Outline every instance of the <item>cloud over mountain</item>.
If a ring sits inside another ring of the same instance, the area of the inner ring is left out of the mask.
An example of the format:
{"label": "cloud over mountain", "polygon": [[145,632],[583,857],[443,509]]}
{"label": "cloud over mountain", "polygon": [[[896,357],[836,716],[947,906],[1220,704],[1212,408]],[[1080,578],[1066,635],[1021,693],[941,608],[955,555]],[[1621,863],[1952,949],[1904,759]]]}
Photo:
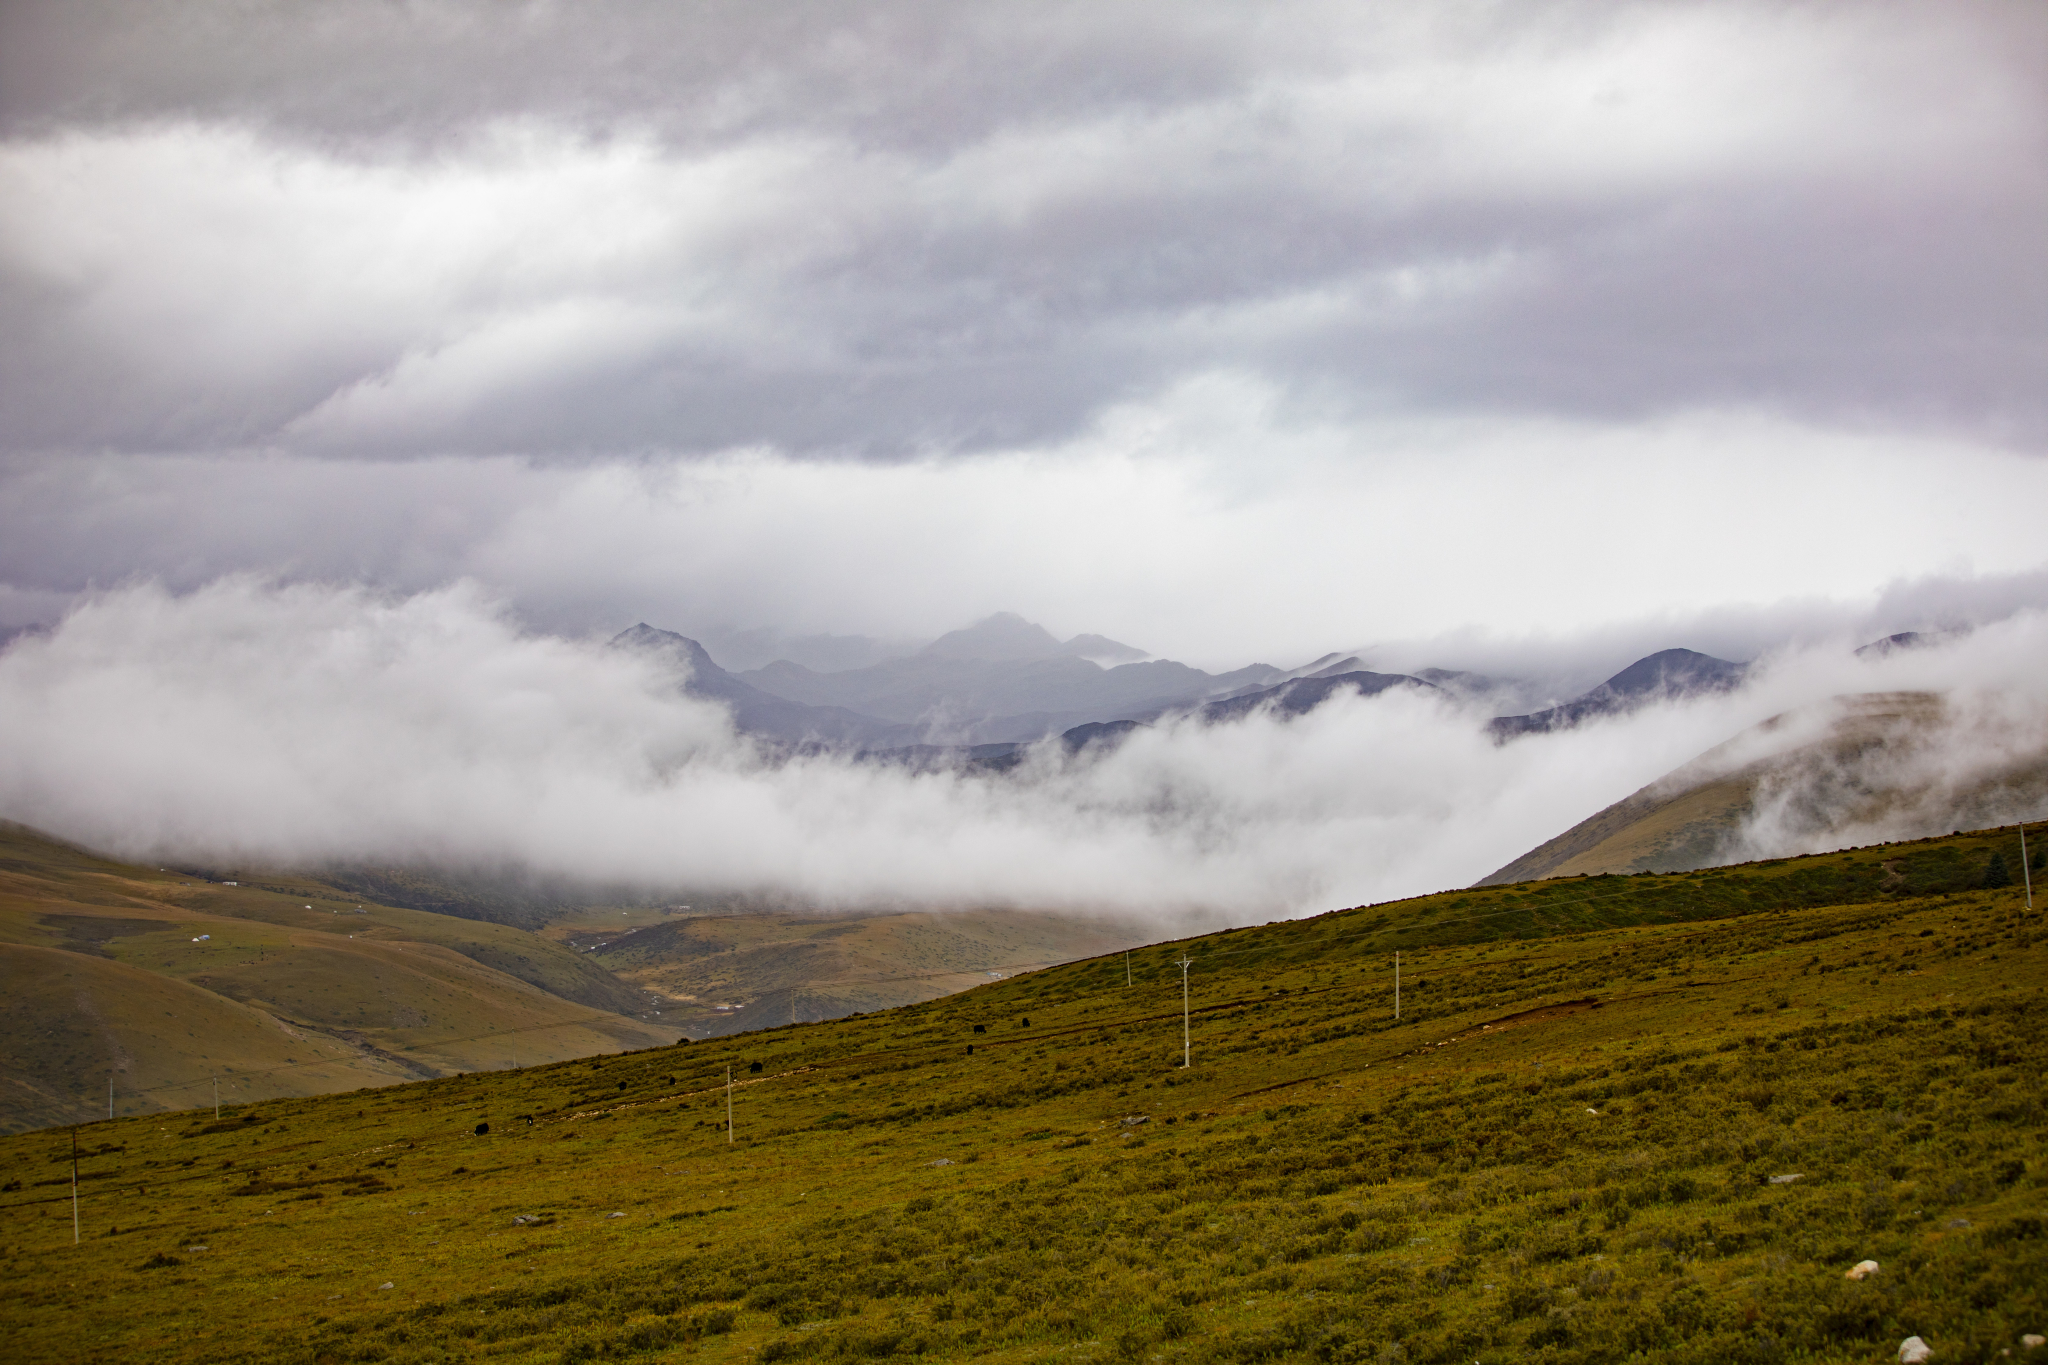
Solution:
{"label": "cloud over mountain", "polygon": [[1957,766],[2048,716],[2048,625],[2038,613],[2017,617],[1944,647],[1857,659],[1848,642],[1768,660],[1741,689],[1662,704],[1501,746],[1439,689],[1396,687],[1368,697],[1343,691],[1306,715],[1138,728],[1115,746],[1047,744],[1006,774],[913,770],[826,754],[785,755],[749,742],[716,703],[686,696],[660,659],[521,631],[499,606],[468,587],[394,599],[355,589],[269,585],[245,578],[177,597],[147,586],[102,593],[45,636],[16,639],[0,655],[0,814],[121,854],[285,861],[413,861],[650,885],[768,891],[815,905],[1000,906],[1119,911],[1171,925],[1299,913],[1467,883],[1750,725],[1795,705],[1849,691],[1934,689],[1959,696],[1958,715],[2009,719],[1957,733],[1944,761]]}

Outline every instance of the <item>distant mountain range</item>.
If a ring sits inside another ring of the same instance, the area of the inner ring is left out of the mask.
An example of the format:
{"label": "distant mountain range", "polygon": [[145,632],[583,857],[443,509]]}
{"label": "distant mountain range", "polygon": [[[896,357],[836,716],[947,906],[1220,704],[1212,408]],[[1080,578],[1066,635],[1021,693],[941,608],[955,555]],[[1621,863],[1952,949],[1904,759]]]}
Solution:
{"label": "distant mountain range", "polygon": [[728,704],[740,729],[791,742],[810,741],[872,749],[935,745],[967,747],[1026,743],[1094,722],[1154,718],[1169,710],[1288,678],[1287,671],[1261,664],[1216,675],[1174,661],[1149,659],[1142,650],[1093,634],[1062,641],[1015,615],[1001,614],[941,637],[910,656],[838,672],[820,672],[786,660],[737,674],[721,669],[697,641],[641,623],[615,637],[612,645],[671,660],[688,675],[688,693]]}
{"label": "distant mountain range", "polygon": [[[784,658],[736,673],[721,667],[699,641],[642,623],[616,636],[611,644],[671,661],[688,693],[729,706],[740,730],[784,743],[824,745],[917,765],[955,763],[1008,767],[1019,748],[1061,734],[1071,749],[1120,739],[1135,727],[1182,715],[1220,724],[1264,710],[1283,716],[1304,715],[1339,694],[1369,696],[1404,688],[1479,708],[1541,694],[1534,683],[1436,667],[1395,674],[1373,671],[1360,653],[1336,651],[1292,670],[1261,663],[1214,674],[1096,634],[1062,639],[1013,613],[999,613],[902,655],[828,671]],[[1535,711],[1494,717],[1486,726],[1497,742],[1557,731],[1660,703],[1739,688],[1752,666],[1679,647],[1645,656],[1576,698]],[[1858,649],[1865,656],[1939,644],[1942,637],[1905,632]]]}
{"label": "distant mountain range", "polygon": [[1286,678],[1286,671],[1259,663],[1226,674],[1212,674],[1174,661],[1149,658],[1144,651],[1092,634],[1061,642],[1037,625],[1007,612],[943,636],[915,654],[856,669],[825,674],[785,660],[733,676],[763,693],[808,706],[841,708],[914,729],[916,741],[963,745],[1027,742],[1088,722],[1156,716],[1168,709]]}

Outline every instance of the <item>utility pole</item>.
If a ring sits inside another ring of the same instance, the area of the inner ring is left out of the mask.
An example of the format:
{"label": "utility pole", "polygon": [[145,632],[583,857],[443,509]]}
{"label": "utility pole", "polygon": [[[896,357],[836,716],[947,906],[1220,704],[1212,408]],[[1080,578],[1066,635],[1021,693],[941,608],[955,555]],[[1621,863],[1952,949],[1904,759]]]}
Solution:
{"label": "utility pole", "polygon": [[76,1126],[74,1125],[71,1132],[72,1196],[74,1219],[74,1246],[80,1242],[80,1224],[78,1190],[78,1164],[76,1140]]}
{"label": "utility pole", "polygon": [[1394,1017],[1397,1022],[1400,1017],[1400,965],[1401,953],[1397,950],[1396,955],[1394,981]]}
{"label": "utility pole", "polygon": [[219,1120],[219,1103],[218,1080],[217,1075],[213,1079],[214,1100],[215,1118]]}
{"label": "utility pole", "polygon": [[1183,1060],[1182,1069],[1188,1069],[1190,1065],[1191,1042],[1190,1040],[1188,971],[1192,961],[1185,954],[1179,964],[1183,972],[1183,1013],[1184,1021]]}
{"label": "utility pole", "polygon": [[732,1086],[732,1070],[728,1064],[726,1084],[728,1107],[728,1144],[733,1145],[733,1109]]}
{"label": "utility pole", "polygon": [[2025,837],[2024,822],[2019,825],[2020,849],[2020,859],[2022,864],[2024,884],[2026,889],[2026,901],[2027,909],[2031,913],[2033,909],[2031,894],[2031,879]]}
{"label": "utility pole", "polygon": [[1128,949],[1125,954],[1127,975],[1127,988],[1133,984],[1131,971],[1130,958],[1130,953]]}
{"label": "utility pole", "polygon": [[109,1080],[108,1103],[108,1118],[111,1120],[114,1116],[114,1078],[110,1071]]}

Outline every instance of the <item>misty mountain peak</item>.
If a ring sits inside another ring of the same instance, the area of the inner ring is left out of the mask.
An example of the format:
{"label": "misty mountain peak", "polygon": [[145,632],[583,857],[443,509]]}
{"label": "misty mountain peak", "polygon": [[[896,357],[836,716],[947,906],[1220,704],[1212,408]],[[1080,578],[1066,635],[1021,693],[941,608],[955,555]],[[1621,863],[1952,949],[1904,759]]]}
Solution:
{"label": "misty mountain peak", "polygon": [[1634,662],[1588,694],[1632,698],[1694,695],[1702,692],[1728,690],[1740,684],[1749,666],[1684,648],[1673,648],[1654,653]]}
{"label": "misty mountain peak", "polygon": [[1067,656],[1082,658],[1105,664],[1120,664],[1145,660],[1151,657],[1148,652],[1096,634],[1082,634],[1065,641],[1060,651]]}
{"label": "misty mountain peak", "polygon": [[632,650],[636,652],[672,655],[687,661],[695,672],[707,667],[720,672],[700,643],[672,631],[661,630],[641,622],[615,636],[608,642],[610,647]]}
{"label": "misty mountain peak", "polygon": [[1856,657],[1884,657],[1899,651],[1929,648],[1944,642],[1944,633],[1905,631],[1879,639],[1854,650]]}
{"label": "misty mountain peak", "polygon": [[1488,723],[1488,730],[1500,741],[1524,734],[1566,729],[1592,718],[1623,713],[1650,702],[1733,690],[1745,680],[1750,666],[1683,648],[1672,648],[1643,657],[1573,701],[1531,714],[1497,717]]}
{"label": "misty mountain peak", "polygon": [[1013,613],[999,612],[968,627],[947,632],[920,652],[931,657],[992,662],[1003,662],[1057,657],[1067,652],[1060,642],[1042,627]]}

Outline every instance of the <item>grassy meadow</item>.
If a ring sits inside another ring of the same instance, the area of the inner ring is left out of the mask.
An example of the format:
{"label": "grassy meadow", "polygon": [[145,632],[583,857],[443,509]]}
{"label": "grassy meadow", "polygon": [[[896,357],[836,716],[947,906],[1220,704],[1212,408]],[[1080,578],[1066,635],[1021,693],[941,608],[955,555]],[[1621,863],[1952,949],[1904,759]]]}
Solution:
{"label": "grassy meadow", "polygon": [[[0,1310],[0,1352],[8,1361],[562,1362],[925,1359],[1009,1361],[1888,1361],[1916,1334],[1942,1363],[2027,1357],[2023,1334],[2048,1332],[2048,1168],[2042,1150],[2048,951],[2018,887],[2018,847],[2009,830],[1672,876],[1586,877],[1456,892],[1188,940],[1054,968],[885,1012],[621,1054],[339,1094],[105,1121],[0,1138],[0,1247],[10,1291]],[[1394,952],[1401,952],[1401,1018],[1393,1017]],[[1182,1068],[1184,959],[1191,1066]]]}

